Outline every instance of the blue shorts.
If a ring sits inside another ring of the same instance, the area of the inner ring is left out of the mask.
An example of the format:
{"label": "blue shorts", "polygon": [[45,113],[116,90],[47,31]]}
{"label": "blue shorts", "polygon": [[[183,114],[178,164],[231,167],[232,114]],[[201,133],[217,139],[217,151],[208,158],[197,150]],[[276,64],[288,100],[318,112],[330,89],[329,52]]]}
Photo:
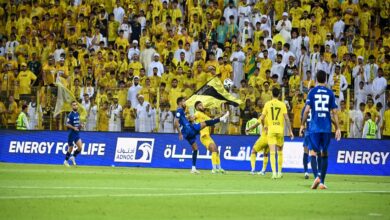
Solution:
{"label": "blue shorts", "polygon": [[319,152],[327,152],[332,136],[332,134],[330,133],[313,133],[309,134],[309,136],[310,141],[309,142],[309,149],[312,150],[313,150],[318,153]]}
{"label": "blue shorts", "polygon": [[196,136],[199,135],[201,129],[201,125],[198,123],[194,124],[191,124],[187,126],[183,127],[182,131],[183,135],[183,136],[189,143],[191,146],[196,140]]}
{"label": "blue shorts", "polygon": [[69,147],[73,147],[74,143],[75,143],[79,140],[80,140],[79,134],[77,133],[70,133],[68,137],[68,145]]}

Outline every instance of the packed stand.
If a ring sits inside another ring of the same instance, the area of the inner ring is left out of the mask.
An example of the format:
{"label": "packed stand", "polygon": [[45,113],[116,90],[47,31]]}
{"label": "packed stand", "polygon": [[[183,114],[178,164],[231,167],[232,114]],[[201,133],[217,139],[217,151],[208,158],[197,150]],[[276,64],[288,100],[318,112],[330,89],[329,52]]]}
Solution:
{"label": "packed stand", "polygon": [[[375,129],[375,138],[390,137],[390,100],[389,95],[390,75],[390,55],[389,2],[385,0],[312,1],[306,0],[295,1],[275,0],[235,0],[201,1],[153,0],[149,1],[131,0],[104,1],[99,0],[61,0],[3,1],[0,10],[0,34],[1,93],[0,102],[1,127],[13,128],[23,105],[28,105],[29,129],[64,129],[65,114],[53,116],[57,92],[56,83],[60,83],[70,90],[87,111],[86,131],[124,131],[172,133],[177,98],[181,96],[188,97],[215,76],[223,82],[227,78],[231,78],[235,85],[229,90],[233,95],[240,98],[244,103],[241,107],[224,106],[207,111],[211,117],[220,115],[222,111],[231,110],[230,121],[214,128],[212,132],[223,134],[243,134],[248,121],[259,116],[265,102],[272,98],[271,89],[277,87],[283,90],[283,99],[288,105],[294,129],[299,129],[301,114],[305,98],[310,88],[315,85],[316,72],[323,69],[328,75],[327,85],[334,91],[337,98],[340,122],[344,135],[355,138],[367,137],[368,130]],[[372,123],[366,126],[370,118]]]}

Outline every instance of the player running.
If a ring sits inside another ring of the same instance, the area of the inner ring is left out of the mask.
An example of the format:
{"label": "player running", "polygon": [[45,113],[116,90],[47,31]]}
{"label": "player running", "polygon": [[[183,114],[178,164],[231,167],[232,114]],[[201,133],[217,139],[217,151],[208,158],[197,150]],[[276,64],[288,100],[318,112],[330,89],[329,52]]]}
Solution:
{"label": "player running", "polygon": [[[200,140],[203,145],[211,152],[212,170],[212,174],[219,173],[225,173],[220,164],[220,156],[216,145],[213,139],[211,138],[210,133],[210,127],[206,127],[200,130]],[[200,101],[196,101],[193,107],[197,110],[196,111],[194,115],[195,122],[200,123],[204,121],[210,120],[210,117],[205,114],[205,109],[202,102]]]}
{"label": "player running", "polygon": [[177,109],[175,117],[175,128],[179,134],[179,140],[183,140],[183,137],[188,141],[191,146],[193,151],[192,158],[192,168],[191,173],[199,173],[196,168],[196,162],[198,151],[198,147],[196,143],[196,136],[201,132],[199,131],[207,126],[212,126],[220,122],[220,121],[225,122],[227,121],[230,112],[226,112],[221,118],[213,119],[198,123],[192,123],[194,117],[192,116],[189,117],[189,120],[186,118],[185,111],[186,106],[184,97],[179,97],[177,100],[178,109]]}
{"label": "player running", "polygon": [[[69,113],[67,120],[67,124],[66,125],[70,130],[68,138],[68,150],[65,157],[64,164],[67,167],[69,167],[69,163],[68,160],[72,161],[73,165],[76,166],[76,162],[75,159],[77,155],[81,152],[82,148],[82,142],[79,135],[79,130],[81,126],[80,123],[80,116],[78,112],[78,103],[75,101],[71,102],[72,108],[73,111]],[[74,152],[72,156],[71,155],[71,154],[73,150],[74,143],[76,144],[77,148]]]}
{"label": "player running", "polygon": [[[262,152],[263,152],[263,163],[262,170],[257,174],[261,175],[265,175],[266,168],[268,163],[268,157],[269,149],[268,145],[267,132],[265,128],[267,127],[267,120],[265,120],[265,124],[262,128],[261,134],[253,146],[250,159],[251,165],[251,170],[250,174],[255,174],[255,169],[257,153]],[[260,116],[258,120],[254,125],[246,129],[246,133],[258,127],[261,123]]]}
{"label": "player running", "polygon": [[[280,94],[280,90],[277,88],[272,88],[272,94],[273,98],[265,104],[262,114],[260,117],[260,119],[263,125],[266,118],[268,127],[264,127],[267,133],[268,144],[270,149],[270,156],[272,172],[272,179],[282,178],[283,151],[284,137],[284,120],[286,120],[286,123],[289,130],[288,133],[292,140],[294,137],[292,130],[290,121],[287,112],[287,108],[285,103],[278,100]],[[277,149],[278,161],[278,173],[276,173],[276,159],[275,152]]]}
{"label": "player running", "polygon": [[[318,85],[309,92],[301,124],[300,132],[300,136],[303,136],[304,124],[311,110],[311,119],[309,123],[309,140],[310,142],[309,147],[311,158],[311,163],[312,169],[315,179],[311,187],[313,189],[317,189],[318,185],[322,189],[328,189],[324,184],[328,165],[328,148],[331,138],[331,122],[332,124],[331,113],[332,113],[336,130],[335,136],[336,140],[340,140],[341,134],[338,122],[337,111],[337,105],[335,101],[335,97],[333,92],[325,86],[326,78],[326,73],[323,71],[318,71],[316,76]],[[317,164],[317,156],[321,156],[321,165],[320,176],[318,175]]]}

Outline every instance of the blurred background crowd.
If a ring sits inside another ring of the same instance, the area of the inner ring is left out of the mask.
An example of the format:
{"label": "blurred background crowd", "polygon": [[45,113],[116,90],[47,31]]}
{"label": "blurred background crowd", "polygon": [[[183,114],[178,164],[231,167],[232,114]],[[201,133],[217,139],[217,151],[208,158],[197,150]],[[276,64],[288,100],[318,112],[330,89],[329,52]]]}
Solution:
{"label": "blurred background crowd", "polygon": [[228,91],[245,103],[239,107],[225,106],[206,110],[211,117],[220,115],[223,111],[231,110],[230,120],[215,127],[212,132],[219,134],[243,134],[248,121],[259,116],[265,102],[272,98],[271,90],[274,86],[283,90],[282,98],[287,104],[295,132],[299,128],[302,108],[310,87],[315,86],[315,75],[318,70],[324,70],[328,75],[327,84],[335,93],[340,110],[339,115],[341,127],[345,137],[362,138],[367,112],[377,127],[377,138],[390,135],[390,101],[389,97],[390,73],[390,35],[389,22],[390,2],[385,0],[186,0],[0,0],[0,120],[2,128],[15,128],[15,122],[24,104],[28,106],[29,129],[64,130],[66,113],[54,114],[58,92],[56,83],[62,83],[87,110],[86,131],[174,132],[173,123],[177,97],[188,97],[216,76],[222,81],[229,78],[235,83]]}

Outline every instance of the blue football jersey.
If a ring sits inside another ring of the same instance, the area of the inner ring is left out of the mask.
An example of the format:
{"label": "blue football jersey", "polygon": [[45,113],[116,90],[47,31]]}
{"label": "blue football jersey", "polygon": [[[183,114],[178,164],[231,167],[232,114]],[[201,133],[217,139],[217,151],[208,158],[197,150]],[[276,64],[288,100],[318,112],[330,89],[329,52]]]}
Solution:
{"label": "blue football jersey", "polygon": [[176,117],[179,121],[180,127],[182,128],[190,125],[190,123],[187,118],[186,118],[184,109],[182,108],[178,108],[176,112],[175,118]]}
{"label": "blue football jersey", "polygon": [[323,86],[317,86],[309,92],[306,104],[310,106],[311,110],[311,119],[309,125],[309,133],[331,133],[331,110],[337,108],[336,100],[333,91]]}
{"label": "blue football jersey", "polygon": [[[71,112],[70,112],[67,118],[67,124],[71,125],[75,127],[80,128],[80,117],[78,112],[73,111]],[[70,132],[76,133],[79,131],[73,131],[75,130],[71,129]]]}

